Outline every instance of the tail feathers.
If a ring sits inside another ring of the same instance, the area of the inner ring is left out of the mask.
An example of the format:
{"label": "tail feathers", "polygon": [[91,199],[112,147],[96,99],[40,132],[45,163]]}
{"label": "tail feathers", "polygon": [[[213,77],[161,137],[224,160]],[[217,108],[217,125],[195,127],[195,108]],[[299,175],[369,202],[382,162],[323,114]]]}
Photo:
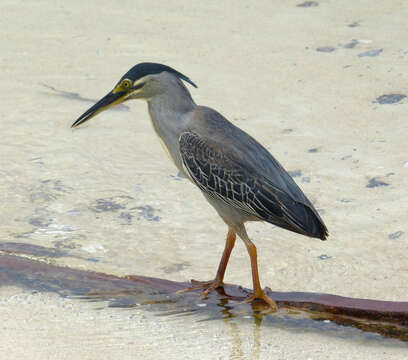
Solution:
{"label": "tail feathers", "polygon": [[327,228],[320,217],[320,216],[316,215],[316,213],[309,208],[307,206],[307,208],[311,215],[310,218],[310,224],[311,222],[310,230],[311,228],[310,234],[312,234],[308,236],[310,236],[318,238],[322,240],[327,240],[328,234],[328,230]]}
{"label": "tail feathers", "polygon": [[315,209],[301,203],[301,207],[303,207],[302,215],[300,221],[297,222],[297,225],[301,227],[304,232],[304,235],[312,237],[321,239],[322,240],[326,240],[328,236],[328,232],[327,228],[320,217]]}
{"label": "tail feathers", "polygon": [[326,240],[328,236],[328,232],[327,228],[318,214],[312,205],[308,205],[301,203],[292,201],[291,206],[286,208],[281,202],[282,217],[274,217],[266,220],[278,226],[297,233],[314,238],[318,238],[322,240]]}

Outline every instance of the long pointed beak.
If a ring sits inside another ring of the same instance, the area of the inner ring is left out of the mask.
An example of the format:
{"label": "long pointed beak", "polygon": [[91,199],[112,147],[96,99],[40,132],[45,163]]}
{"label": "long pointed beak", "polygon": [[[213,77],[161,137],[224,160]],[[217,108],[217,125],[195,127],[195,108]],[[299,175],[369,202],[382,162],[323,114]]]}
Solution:
{"label": "long pointed beak", "polygon": [[71,126],[73,128],[78,126],[89,120],[96,115],[101,112],[107,109],[124,101],[126,97],[126,92],[120,91],[117,92],[111,91],[79,117]]}

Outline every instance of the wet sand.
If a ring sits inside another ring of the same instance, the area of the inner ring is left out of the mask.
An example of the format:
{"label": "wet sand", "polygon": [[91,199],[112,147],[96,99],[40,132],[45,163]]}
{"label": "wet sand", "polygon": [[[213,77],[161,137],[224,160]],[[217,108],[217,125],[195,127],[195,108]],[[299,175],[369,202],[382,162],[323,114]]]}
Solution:
{"label": "wet sand", "polygon": [[[187,74],[200,88],[190,90],[197,103],[212,106],[263,143],[290,172],[321,213],[331,234],[327,242],[302,237],[266,224],[249,224],[249,233],[258,248],[262,284],[278,291],[321,292],[353,297],[407,302],[408,266],[407,189],[408,181],[406,73],[408,50],[405,44],[408,7],[400,2],[373,3],[367,1],[319,2],[317,6],[297,6],[303,1],[271,2],[238,5],[234,2],[122,2],[119,8],[114,2],[51,4],[3,1],[2,6],[2,68],[0,85],[2,130],[0,166],[0,241],[19,242],[55,249],[65,254],[56,258],[44,253],[43,260],[64,266],[119,275],[137,274],[181,281],[213,277],[225,242],[226,227],[193,186],[178,176],[154,135],[144,102],[134,102],[102,114],[77,130],[69,129],[73,120],[106,93],[131,66],[144,60],[165,63]],[[229,320],[200,321],[199,317],[158,316],[148,309],[116,309],[4,283],[0,290],[3,330],[0,348],[13,359],[116,358],[197,358],[197,350],[204,358],[315,359],[349,359],[403,357],[407,344],[368,338],[355,334],[290,327],[258,325],[253,317],[245,315]],[[249,260],[244,245],[238,242],[226,274],[226,281],[251,287]]]}

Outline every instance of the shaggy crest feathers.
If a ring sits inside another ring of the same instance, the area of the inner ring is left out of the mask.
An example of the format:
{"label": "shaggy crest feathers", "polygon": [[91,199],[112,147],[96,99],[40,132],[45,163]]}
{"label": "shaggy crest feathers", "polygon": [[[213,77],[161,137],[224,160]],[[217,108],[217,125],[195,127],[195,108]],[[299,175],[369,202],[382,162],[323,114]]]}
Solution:
{"label": "shaggy crest feathers", "polygon": [[147,75],[153,74],[157,74],[165,71],[173,74],[179,78],[187,82],[196,88],[197,88],[197,85],[185,75],[170,67],[159,63],[155,63],[143,62],[145,63],[140,63],[131,68],[122,78],[121,80],[126,78],[131,79],[135,81]]}

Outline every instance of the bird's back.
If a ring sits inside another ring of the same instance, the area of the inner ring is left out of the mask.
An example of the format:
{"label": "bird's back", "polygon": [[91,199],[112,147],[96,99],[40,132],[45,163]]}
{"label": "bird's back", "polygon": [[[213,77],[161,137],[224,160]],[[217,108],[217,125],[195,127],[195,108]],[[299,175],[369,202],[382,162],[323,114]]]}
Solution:
{"label": "bird's back", "polygon": [[[277,216],[266,216],[270,213],[266,210],[265,217],[261,211],[261,218],[276,225],[298,233],[324,240],[327,236],[327,229],[314,207],[284,168],[280,164],[264,147],[248,134],[234,125],[216,111],[207,107],[199,106],[190,113],[189,130],[198,135],[210,148],[231,160],[235,167],[246,173],[253,180],[259,194],[275,200],[271,202],[265,199],[262,208],[270,206],[271,213],[275,215],[277,204],[280,208]],[[280,211],[284,212],[282,217],[278,216]]]}

